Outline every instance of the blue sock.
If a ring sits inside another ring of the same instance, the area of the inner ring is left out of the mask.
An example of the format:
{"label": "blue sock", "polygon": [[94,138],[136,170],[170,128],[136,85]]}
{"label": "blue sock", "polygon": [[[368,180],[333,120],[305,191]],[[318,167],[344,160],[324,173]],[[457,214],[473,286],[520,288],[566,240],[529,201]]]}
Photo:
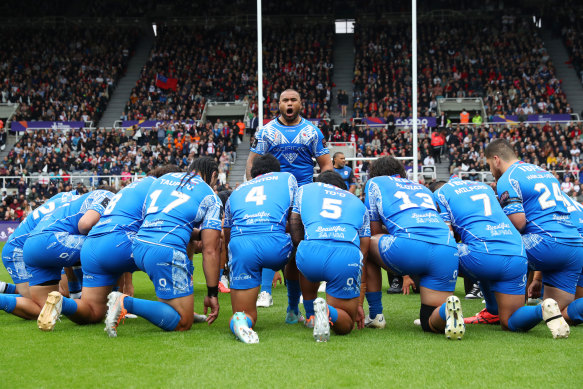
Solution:
{"label": "blue sock", "polygon": [[567,313],[570,319],[573,323],[575,325],[577,325],[583,323],[583,298],[580,298],[575,300],[570,304],[568,305],[567,309]]}
{"label": "blue sock", "polygon": [[499,314],[498,305],[496,300],[495,293],[490,289],[489,285],[484,282],[480,282],[480,288],[484,296],[484,298],[486,302],[486,308],[488,312],[494,315],[498,315]]}
{"label": "blue sock", "polygon": [[314,299],[310,300],[303,299],[303,303],[306,315],[306,319],[309,319],[310,317],[315,315],[314,308]]}
{"label": "blue sock", "polygon": [[82,289],[82,283],[83,275],[82,270],[80,266],[73,266],[72,269],[75,276],[76,277],[76,281],[71,281],[73,280],[68,279],[68,283],[69,293],[77,293],[81,291]]}
{"label": "blue sock", "polygon": [[516,332],[525,332],[531,329],[539,323],[543,319],[542,312],[542,305],[535,306],[525,306],[521,307],[512,314],[508,321],[508,327],[511,331]]}
{"label": "blue sock", "polygon": [[16,296],[20,296],[18,295],[10,294],[12,295],[4,294],[0,294],[0,310],[2,310],[8,313],[12,313],[13,312],[15,308],[17,303]]}
{"label": "blue sock", "polygon": [[382,291],[376,292],[366,292],[365,296],[369,306],[369,317],[373,319],[379,314],[382,314],[383,310],[382,299]]}
{"label": "blue sock", "polygon": [[222,277],[224,273],[224,268],[221,268],[220,270],[219,279],[219,281]]}
{"label": "blue sock", "polygon": [[15,294],[16,292],[16,285],[8,283],[5,283],[5,288],[3,292],[1,293],[8,294]]}
{"label": "blue sock", "polygon": [[132,313],[144,318],[160,328],[167,331],[173,331],[180,320],[180,314],[169,305],[162,302],[133,298],[128,296],[124,299],[123,303],[126,310],[130,313]]}
{"label": "blue sock", "polygon": [[287,279],[288,297],[288,309],[293,311],[296,315],[299,314],[299,307],[298,307],[301,294],[300,283],[299,285],[299,280],[293,280]]}
{"label": "blue sock", "polygon": [[270,295],[272,292],[272,284],[275,273],[275,271],[271,269],[266,268],[262,268],[262,275],[261,292],[268,292]]}
{"label": "blue sock", "polygon": [[446,321],[446,303],[443,303],[439,308],[439,316],[440,316],[442,320]]}
{"label": "blue sock", "polygon": [[338,313],[337,309],[329,305],[328,306],[329,314],[329,318],[333,325],[338,319]]}
{"label": "blue sock", "polygon": [[74,299],[63,297],[62,308],[62,314],[66,316],[68,316],[72,315],[76,312],[78,307],[77,304]]}
{"label": "blue sock", "polygon": [[[233,334],[235,334],[234,329],[234,316],[233,316],[230,321],[230,329]],[[247,323],[249,328],[252,328],[253,326],[252,320],[247,316],[246,315]]]}

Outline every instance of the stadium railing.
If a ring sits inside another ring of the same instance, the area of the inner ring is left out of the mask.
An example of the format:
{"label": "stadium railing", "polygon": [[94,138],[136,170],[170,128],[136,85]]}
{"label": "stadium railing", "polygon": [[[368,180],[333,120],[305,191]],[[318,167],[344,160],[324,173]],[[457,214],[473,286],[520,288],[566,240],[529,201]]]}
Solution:
{"label": "stadium railing", "polygon": [[85,174],[77,174],[68,176],[52,175],[45,175],[13,176],[1,176],[0,179],[2,186],[1,190],[16,189],[14,186],[7,186],[7,183],[14,182],[24,179],[27,185],[27,188],[31,188],[38,183],[47,185],[51,182],[58,183],[69,183],[74,187],[81,184],[92,190],[97,188],[100,185],[109,185],[119,189],[122,187],[122,183],[129,183],[144,177],[143,175],[134,174],[130,176],[114,175],[98,175],[91,173]]}

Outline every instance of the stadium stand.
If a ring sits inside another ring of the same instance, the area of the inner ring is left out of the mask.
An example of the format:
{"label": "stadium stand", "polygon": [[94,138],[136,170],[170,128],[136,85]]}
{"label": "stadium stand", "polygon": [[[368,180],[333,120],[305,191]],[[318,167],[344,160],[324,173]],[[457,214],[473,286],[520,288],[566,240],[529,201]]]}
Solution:
{"label": "stadium stand", "polygon": [[0,40],[0,52],[10,54],[5,56],[0,67],[0,78],[4,81],[0,87],[2,102],[21,103],[13,119],[20,121],[82,121],[89,122],[98,120],[105,108],[110,94],[124,71],[136,40],[136,32],[130,29],[112,26],[105,27],[67,27],[40,29],[18,29],[6,28],[2,30],[2,40]]}
{"label": "stadium stand", "polygon": [[[418,26],[419,48],[419,102],[420,116],[428,116],[435,113],[437,97],[466,97],[479,96],[483,98],[488,116],[511,114],[552,113],[568,113],[569,107],[559,81],[555,76],[552,62],[547,54],[534,24],[525,17],[496,17],[491,20],[482,18],[468,23],[464,20],[425,21]],[[356,38],[357,46],[354,83],[356,116],[399,117],[408,117],[410,113],[410,26],[405,23],[384,23],[378,24],[358,24]]]}

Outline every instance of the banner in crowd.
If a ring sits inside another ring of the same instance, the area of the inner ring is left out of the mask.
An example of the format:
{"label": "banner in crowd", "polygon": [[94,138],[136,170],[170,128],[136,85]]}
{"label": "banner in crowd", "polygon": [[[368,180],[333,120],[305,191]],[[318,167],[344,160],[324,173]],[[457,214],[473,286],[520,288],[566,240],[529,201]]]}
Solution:
{"label": "banner in crowd", "polygon": [[122,121],[119,127],[124,128],[128,128],[137,125],[142,128],[155,128],[161,125],[168,124],[181,124],[187,126],[188,128],[197,122],[193,120],[179,121],[171,121],[149,120],[130,120],[128,121]]}
{"label": "banner in crowd", "polygon": [[28,130],[48,129],[59,130],[66,130],[84,128],[87,124],[83,121],[56,122],[46,121],[15,121],[11,123],[11,130],[20,132]]}
{"label": "banner in crowd", "polygon": [[[387,121],[383,118],[374,117],[374,118],[370,117],[368,118],[364,118],[364,123],[372,127],[377,126],[383,126],[387,124]],[[436,117],[418,117],[417,122],[419,126],[424,125],[427,127],[436,127]],[[413,118],[397,118],[395,121],[395,126],[407,126],[412,127],[413,123]]]}
{"label": "banner in crowd", "polygon": [[0,241],[5,242],[7,241],[9,236],[13,233],[16,228],[18,227],[19,223],[18,221],[0,221]]}
{"label": "banner in crowd", "polygon": [[[572,120],[571,115],[569,114],[538,114],[534,115],[527,115],[527,122],[543,122],[550,121],[548,122],[564,121],[568,121]],[[516,124],[519,122],[518,115],[502,115],[498,116],[492,116],[492,123],[509,123]]]}
{"label": "banner in crowd", "polygon": [[166,77],[160,74],[156,74],[156,80],[155,82],[156,86],[162,89],[171,89],[174,91],[178,90],[177,89],[177,85],[178,79],[169,77]]}

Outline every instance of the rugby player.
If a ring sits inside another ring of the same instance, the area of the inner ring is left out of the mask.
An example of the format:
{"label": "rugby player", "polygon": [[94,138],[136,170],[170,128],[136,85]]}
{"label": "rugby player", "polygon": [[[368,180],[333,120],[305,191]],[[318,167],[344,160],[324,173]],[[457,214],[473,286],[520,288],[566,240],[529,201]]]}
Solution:
{"label": "rugby player", "polygon": [[62,267],[70,267],[79,263],[80,259],[80,251],[88,233],[99,220],[114,194],[111,190],[97,190],[90,192],[71,200],[43,218],[31,232],[23,247],[23,260],[31,274],[29,284],[31,299],[39,308],[40,317],[50,314],[50,310],[41,311],[40,308],[45,305],[45,301],[49,301],[49,306],[58,303],[57,298]]}
{"label": "rugby player", "polygon": [[[333,167],[323,134],[316,126],[300,116],[299,112],[302,106],[300,93],[293,89],[286,89],[281,93],[279,101],[279,109],[280,115],[261,128],[255,135],[255,139],[251,147],[246,166],[246,178],[251,180],[251,169],[253,161],[257,156],[267,153],[271,153],[279,160],[282,172],[287,172],[294,175],[300,187],[313,181],[313,170],[314,166],[312,158],[316,159],[321,171],[331,170]],[[293,254],[284,271],[287,280],[289,311],[299,312],[298,307],[300,296],[299,276]],[[265,268],[262,274],[262,284],[257,306],[266,307],[273,305],[271,291],[275,272],[269,269]]]}
{"label": "rugby player", "polygon": [[[466,332],[459,299],[453,295],[457,279],[458,267],[457,247],[449,228],[441,218],[436,209],[432,194],[426,187],[406,179],[403,165],[393,157],[382,157],[372,162],[369,173],[371,178],[367,182],[365,204],[369,210],[372,236],[369,257],[367,264],[367,291],[366,296],[370,310],[367,324],[372,327],[383,328],[385,324],[381,299],[381,267],[402,275],[419,275],[421,304],[420,313],[420,323],[425,332],[445,333],[447,338],[461,339]],[[383,233],[383,225],[388,233]]]}
{"label": "rugby player", "polygon": [[[289,259],[293,247],[290,236],[285,232],[287,220],[297,188],[297,181],[291,173],[280,172],[280,163],[272,154],[264,154],[254,159],[251,174],[253,179],[242,184],[232,193],[225,206],[225,218],[223,230],[228,249],[230,276],[231,300],[233,315],[230,322],[231,331],[244,343],[256,343],[260,340],[253,328],[257,321],[256,301],[261,283],[261,272],[264,267],[277,271],[283,268]],[[288,312],[288,316],[294,315],[297,322],[297,313]],[[289,317],[290,322],[295,318]]]}
{"label": "rugby player", "polygon": [[[368,213],[361,200],[346,190],[344,180],[337,172],[330,170],[321,173],[314,183],[300,187],[294,200],[290,223],[293,242],[297,246],[296,261],[298,266],[307,319],[306,326],[313,327],[313,336],[317,342],[327,342],[330,337],[330,323],[336,334],[349,334],[353,328],[355,321],[359,321],[359,328],[364,328],[364,315],[359,299],[361,292],[361,278],[363,263],[367,256],[370,240],[370,231]],[[326,300],[317,297],[320,281],[326,281]]]}
{"label": "rugby player", "polygon": [[33,319],[39,316],[41,308],[30,299],[29,280],[32,277],[23,260],[23,247],[28,237],[43,217],[54,212],[59,207],[78,197],[78,191],[74,190],[70,192],[61,192],[52,197],[42,205],[38,207],[24,219],[9,237],[2,251],[2,259],[5,266],[14,283],[15,284],[5,284],[4,289],[0,295],[0,309],[26,319]]}
{"label": "rugby player", "polygon": [[[527,275],[527,260],[520,234],[510,222],[499,204],[494,192],[490,186],[479,182],[464,181],[454,176],[447,182],[437,182],[431,186],[442,217],[461,238],[461,242],[458,246],[460,266],[464,274],[478,280],[486,302],[486,307],[474,317],[464,319],[466,324],[473,323],[501,324],[503,329],[514,331],[528,331],[542,320],[539,307],[524,306]],[[550,302],[543,302],[544,307]]]}
{"label": "rugby player", "polygon": [[339,173],[344,181],[347,188],[350,193],[354,194],[356,190],[356,179],[354,176],[352,168],[346,166],[346,162],[344,153],[340,152],[335,152],[332,159],[334,170]]}
{"label": "rugby player", "polygon": [[194,321],[193,310],[193,286],[192,282],[193,264],[187,253],[187,246],[191,240],[202,240],[203,267],[208,291],[204,300],[205,314],[211,309],[206,321],[211,324],[219,314],[218,290],[221,223],[221,202],[212,189],[218,177],[218,165],[212,157],[203,157],[193,160],[187,173],[171,173],[158,178],[150,187],[144,204],[145,214],[144,220],[133,241],[132,249],[135,263],[139,269],[147,273],[154,285],[159,302],[130,297],[115,290],[108,295],[108,309],[105,321],[105,330],[110,337],[116,337],[118,325],[128,312],[142,317],[165,331],[185,331],[190,329]]}
{"label": "rugby player", "polygon": [[490,142],[485,151],[485,156],[496,181],[498,198],[505,213],[513,224],[522,235],[530,268],[536,270],[533,281],[529,287],[529,294],[538,289],[544,284],[543,304],[537,308],[538,316],[546,321],[555,338],[567,337],[570,331],[568,323],[577,324],[583,322],[583,299],[575,299],[576,288],[583,264],[583,240],[576,227],[572,222],[568,208],[569,204],[561,190],[558,180],[550,173],[537,166],[519,161],[510,143],[502,138]]}
{"label": "rugby player", "polygon": [[124,273],[132,273],[138,269],[133,259],[132,252],[132,242],[143,220],[143,207],[149,188],[156,179],[164,174],[181,171],[176,165],[167,165],[152,170],[149,176],[126,186],[112,198],[99,221],[90,231],[81,250],[81,263],[84,275],[81,299],[73,299],[64,297],[58,292],[51,292],[52,299],[48,300],[43,310],[46,314],[39,316],[38,325],[41,330],[48,331],[53,329],[61,313],[69,317],[74,322],[79,324],[96,323],[102,321],[107,310],[107,297]]}

